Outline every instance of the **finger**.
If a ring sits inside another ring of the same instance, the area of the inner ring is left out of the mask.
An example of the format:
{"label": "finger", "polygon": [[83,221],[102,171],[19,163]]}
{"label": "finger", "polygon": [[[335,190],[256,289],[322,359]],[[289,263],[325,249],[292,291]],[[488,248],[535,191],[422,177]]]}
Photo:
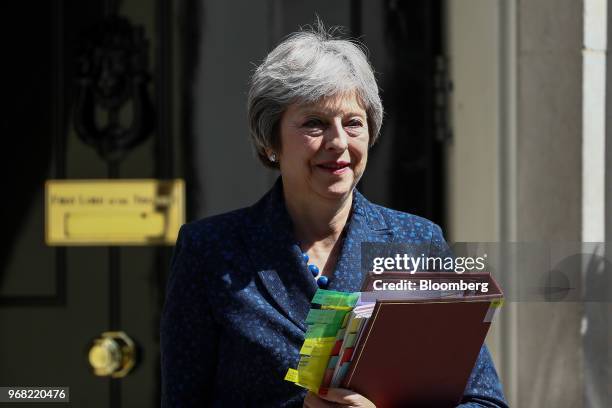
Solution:
{"label": "finger", "polygon": [[339,388],[328,388],[326,394],[319,394],[319,397],[331,402],[348,405],[357,405],[361,404],[365,402],[369,402],[366,398],[359,394],[351,390]]}
{"label": "finger", "polygon": [[303,404],[304,408],[336,408],[340,406],[332,402],[329,402],[321,398],[312,392],[308,392]]}

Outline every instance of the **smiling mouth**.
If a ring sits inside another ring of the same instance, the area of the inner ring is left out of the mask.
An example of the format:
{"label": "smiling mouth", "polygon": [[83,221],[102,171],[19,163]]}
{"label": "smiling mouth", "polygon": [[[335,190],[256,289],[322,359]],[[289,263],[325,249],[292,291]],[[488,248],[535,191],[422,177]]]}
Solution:
{"label": "smiling mouth", "polygon": [[342,162],[338,163],[325,163],[315,166],[327,172],[329,172],[335,174],[339,174],[343,173],[349,168],[350,164],[350,163],[344,162]]}
{"label": "smiling mouth", "polygon": [[332,170],[336,170],[348,167],[349,165],[349,163],[327,163],[325,164],[321,164],[317,166],[322,167],[324,167],[323,168]]}

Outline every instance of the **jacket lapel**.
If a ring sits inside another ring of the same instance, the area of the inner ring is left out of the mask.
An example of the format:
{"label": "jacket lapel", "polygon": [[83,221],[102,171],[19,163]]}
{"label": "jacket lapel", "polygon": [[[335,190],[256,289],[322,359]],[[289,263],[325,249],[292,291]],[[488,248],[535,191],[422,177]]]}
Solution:
{"label": "jacket lapel", "polygon": [[[310,307],[310,302],[317,289],[317,285],[302,259],[301,251],[293,235],[293,225],[285,206],[282,188],[282,181],[279,176],[274,186],[261,200],[250,208],[250,214],[242,234],[245,246],[265,292],[277,309],[301,330],[306,331],[305,319]],[[378,206],[373,205],[355,189],[352,210],[334,275],[330,281],[329,289],[345,291],[359,291],[364,275],[361,266],[361,242],[392,242],[394,234],[387,224]]]}
{"label": "jacket lapel", "polygon": [[272,304],[301,330],[306,331],[305,319],[310,307],[310,301],[317,288],[302,259],[301,251],[293,235],[293,226],[284,203],[281,178],[279,177],[273,188],[257,203],[250,208],[250,216],[243,230],[243,239],[251,260],[263,286],[262,292],[269,297]]}
{"label": "jacket lapel", "polygon": [[347,228],[342,248],[333,277],[330,282],[329,289],[353,292],[360,291],[365,273],[362,269],[361,260],[361,242],[392,242],[394,237],[393,230],[389,227],[378,206],[371,203],[360,193],[355,188],[352,212]]}

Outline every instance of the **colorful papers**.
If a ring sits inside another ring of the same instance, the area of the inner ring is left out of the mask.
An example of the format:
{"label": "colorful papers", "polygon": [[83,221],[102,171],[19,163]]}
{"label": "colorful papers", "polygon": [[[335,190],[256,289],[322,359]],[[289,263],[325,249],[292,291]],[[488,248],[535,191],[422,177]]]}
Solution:
{"label": "colorful papers", "polygon": [[[312,300],[313,306],[307,315],[306,322],[308,326],[304,342],[300,351],[300,359],[297,369],[290,368],[284,378],[317,394],[327,372],[330,380],[332,373],[328,373],[330,364],[330,357],[332,352],[340,349],[339,342],[343,337],[338,338],[340,333],[344,336],[344,332],[340,329],[346,325],[348,315],[359,299],[359,293],[350,293],[318,289]],[[335,367],[338,356],[333,361]]]}

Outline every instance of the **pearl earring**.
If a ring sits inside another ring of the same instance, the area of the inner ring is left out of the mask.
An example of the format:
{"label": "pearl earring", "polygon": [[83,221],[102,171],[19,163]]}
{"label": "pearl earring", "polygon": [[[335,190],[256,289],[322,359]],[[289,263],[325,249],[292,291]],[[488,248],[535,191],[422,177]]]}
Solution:
{"label": "pearl earring", "polygon": [[276,162],[277,158],[276,159],[276,155],[277,154],[273,153],[269,155],[269,160],[272,162]]}

